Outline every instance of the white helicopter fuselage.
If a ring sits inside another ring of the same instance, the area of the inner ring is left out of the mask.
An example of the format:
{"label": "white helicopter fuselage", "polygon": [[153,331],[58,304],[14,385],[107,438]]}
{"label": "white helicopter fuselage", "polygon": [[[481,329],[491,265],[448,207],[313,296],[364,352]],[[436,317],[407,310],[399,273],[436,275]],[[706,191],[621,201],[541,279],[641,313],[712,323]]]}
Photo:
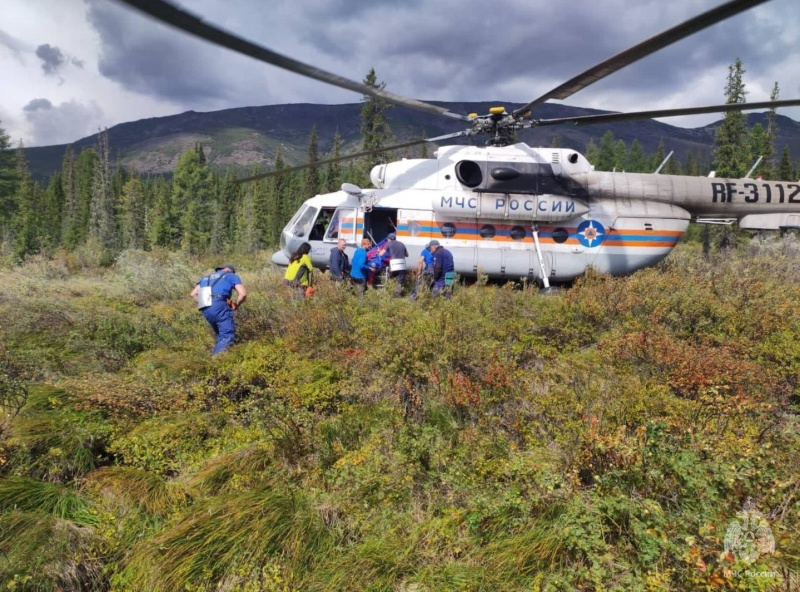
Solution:
{"label": "white helicopter fuselage", "polygon": [[800,187],[798,183],[650,174],[596,172],[582,154],[567,148],[532,148],[522,143],[503,147],[448,146],[439,149],[435,159],[409,159],[376,166],[370,175],[375,188],[361,189],[345,183],[344,190],[308,199],[282,232],[280,251],[272,258],[276,264],[287,265],[289,255],[304,242],[310,242],[313,265],[326,269],[330,253],[339,238],[346,239],[351,253],[365,235],[379,242],[391,231],[407,246],[413,264],[426,244],[435,238],[453,254],[457,273],[467,276],[485,274],[489,277],[559,282],[574,279],[591,267],[605,274],[624,275],[659,262],[677,245],[692,219],[715,221],[738,220],[741,227],[774,229],[800,226]]}

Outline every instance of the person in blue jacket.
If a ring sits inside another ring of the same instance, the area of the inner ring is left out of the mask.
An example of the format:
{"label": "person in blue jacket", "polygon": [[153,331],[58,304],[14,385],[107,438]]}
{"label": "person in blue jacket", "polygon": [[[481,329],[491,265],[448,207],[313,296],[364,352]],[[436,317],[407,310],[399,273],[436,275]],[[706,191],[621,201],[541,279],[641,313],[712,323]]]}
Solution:
{"label": "person in blue jacket", "polygon": [[434,256],[431,249],[432,249],[430,242],[421,251],[416,270],[417,280],[416,285],[411,295],[411,300],[416,300],[421,287],[425,286],[430,289],[433,283],[434,263]]}
{"label": "person in blue jacket", "polygon": [[429,243],[429,247],[433,253],[434,257],[433,282],[432,291],[435,295],[443,293],[448,300],[452,295],[452,285],[455,277],[454,260],[450,251],[440,245],[439,240],[434,240]]}
{"label": "person in blue jacket", "polygon": [[370,238],[363,238],[361,242],[361,247],[356,250],[353,255],[350,268],[350,276],[353,283],[356,287],[357,293],[362,294],[366,291],[369,270],[367,262],[367,251],[371,248],[372,244]]}
{"label": "person in blue jacket", "polygon": [[[247,292],[233,265],[225,264],[219,267],[215,268],[215,272],[200,279],[191,293],[192,298],[197,302],[198,308],[208,322],[216,336],[216,343],[211,355],[215,355],[225,351],[234,343],[235,333],[234,311],[242,305],[247,297]],[[238,299],[232,300],[232,293],[235,289]]]}

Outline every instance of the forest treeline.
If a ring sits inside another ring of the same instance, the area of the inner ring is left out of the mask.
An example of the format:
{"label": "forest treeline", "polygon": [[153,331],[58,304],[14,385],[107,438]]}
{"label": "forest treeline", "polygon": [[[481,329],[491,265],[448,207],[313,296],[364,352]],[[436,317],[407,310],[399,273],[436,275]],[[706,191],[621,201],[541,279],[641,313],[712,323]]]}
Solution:
{"label": "forest treeline", "polygon": [[[125,169],[111,157],[114,152],[106,132],[99,134],[97,146],[76,153],[68,146],[60,169],[45,186],[35,181],[27,168],[24,146],[11,150],[8,137],[0,128],[0,246],[7,262],[21,262],[27,255],[53,253],[60,249],[70,251],[89,246],[110,263],[121,250],[163,248],[198,255],[208,252],[252,253],[278,245],[281,230],[303,201],[318,194],[338,190],[344,180],[364,187],[369,184],[369,169],[377,162],[386,162],[394,156],[391,152],[382,153],[370,160],[358,160],[345,164],[314,165],[321,160],[316,129],[310,129],[307,158],[310,168],[238,185],[232,173],[219,173],[208,166],[202,144],[185,149],[171,177],[143,176]],[[743,177],[760,157],[761,161],[752,176],[786,180],[797,178],[797,168],[787,146],[778,158],[774,147],[777,130],[773,111],[765,128],[760,123],[747,130],[744,114],[728,112],[718,132],[715,150],[706,154],[689,152],[684,163],[671,157],[661,171],[666,174],[707,175],[712,166],[720,177]],[[598,146],[592,141],[585,148],[585,156],[599,170],[654,172],[663,162],[668,148],[661,143],[654,154],[645,153],[637,139],[628,145],[609,131],[603,135]],[[363,150],[378,150],[391,144],[393,135],[385,116],[389,104],[366,96],[362,104],[361,130]],[[726,90],[729,102],[743,102],[745,95],[741,62],[732,65]],[[286,167],[279,148],[272,170],[280,171]],[[372,70],[363,82],[380,87]],[[338,135],[331,156],[341,156]],[[772,98],[779,96],[776,83]]]}

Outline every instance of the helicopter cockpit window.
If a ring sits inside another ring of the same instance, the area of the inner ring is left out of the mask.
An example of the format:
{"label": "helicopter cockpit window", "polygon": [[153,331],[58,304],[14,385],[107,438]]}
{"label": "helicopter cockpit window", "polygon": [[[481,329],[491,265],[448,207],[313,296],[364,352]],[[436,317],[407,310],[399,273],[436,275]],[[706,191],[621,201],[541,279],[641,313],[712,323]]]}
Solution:
{"label": "helicopter cockpit window", "polygon": [[314,221],[316,219],[318,211],[316,207],[308,206],[297,219],[291,230],[291,234],[300,238],[308,238],[311,233]]}
{"label": "helicopter cockpit window", "polygon": [[513,226],[510,230],[510,236],[512,240],[519,241],[523,240],[526,235],[525,229],[521,226]]}
{"label": "helicopter cockpit window", "polygon": [[312,228],[309,240],[325,240],[326,231],[329,227],[330,223],[335,211],[335,208],[322,208],[321,211]]}
{"label": "helicopter cockpit window", "polygon": [[456,233],[456,228],[454,224],[447,222],[449,223],[444,223],[441,227],[441,233],[444,238],[452,238]]}

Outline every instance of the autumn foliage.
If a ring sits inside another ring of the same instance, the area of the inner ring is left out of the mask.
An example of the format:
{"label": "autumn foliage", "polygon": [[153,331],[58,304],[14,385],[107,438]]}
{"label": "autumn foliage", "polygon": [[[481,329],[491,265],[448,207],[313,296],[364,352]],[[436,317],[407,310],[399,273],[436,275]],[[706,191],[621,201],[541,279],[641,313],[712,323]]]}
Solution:
{"label": "autumn foliage", "polygon": [[[2,414],[0,425],[0,588],[12,590],[265,590],[798,590],[800,573],[800,477],[800,386],[800,244],[792,236],[753,239],[742,249],[705,257],[692,245],[681,245],[662,265],[621,279],[591,273],[553,295],[514,285],[461,284],[450,301],[425,296],[415,303],[375,290],[360,298],[321,278],[313,298],[297,301],[284,288],[266,253],[235,259],[251,295],[237,315],[239,343],[223,356],[209,358],[213,338],[187,296],[195,280],[213,264],[164,253],[124,252],[112,267],[86,267],[71,254],[55,259],[34,258],[21,267],[0,271]],[[747,502],[758,508],[769,526],[775,549],[748,562],[725,544],[727,532]],[[20,293],[36,305],[19,307]]]}

